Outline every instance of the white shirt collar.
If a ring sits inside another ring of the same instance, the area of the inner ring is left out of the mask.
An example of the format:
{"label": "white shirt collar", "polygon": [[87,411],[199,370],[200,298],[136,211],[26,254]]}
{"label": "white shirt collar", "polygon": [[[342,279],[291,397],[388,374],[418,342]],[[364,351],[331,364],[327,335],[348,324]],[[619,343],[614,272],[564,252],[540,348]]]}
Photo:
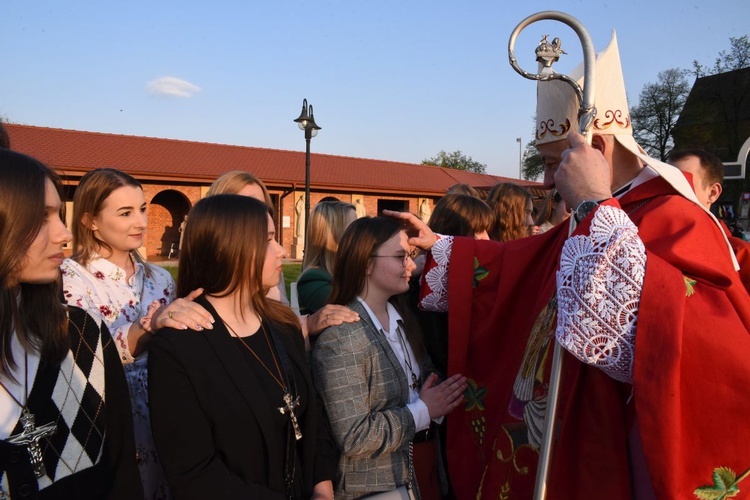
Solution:
{"label": "white shirt collar", "polygon": [[385,329],[380,322],[374,313],[367,304],[361,297],[357,296],[357,300],[362,304],[369,316],[378,331],[382,331],[386,336],[393,335],[397,335],[398,322],[402,322],[402,318],[395,307],[388,301],[386,306],[389,319],[389,328]]}

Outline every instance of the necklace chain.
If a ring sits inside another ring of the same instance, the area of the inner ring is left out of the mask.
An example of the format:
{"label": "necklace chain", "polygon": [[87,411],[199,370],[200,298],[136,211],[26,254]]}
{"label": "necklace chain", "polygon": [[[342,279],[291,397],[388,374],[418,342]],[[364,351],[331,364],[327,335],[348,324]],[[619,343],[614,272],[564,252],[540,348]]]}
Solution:
{"label": "necklace chain", "polygon": [[397,324],[397,332],[399,339],[400,344],[402,348],[404,355],[404,360],[407,367],[410,373],[411,377],[411,383],[410,387],[416,391],[419,391],[421,384],[419,380],[414,371],[411,357],[402,331],[400,325]]}
{"label": "necklace chain", "polygon": [[287,387],[283,380],[283,375],[280,368],[275,354],[271,345],[269,337],[264,327],[262,320],[261,321],[260,327],[263,333],[276,368],[278,374],[278,378],[261,359],[251,347],[247,344],[243,338],[239,336],[236,332],[227,322],[222,320],[226,326],[230,331],[255,358],[279,386],[285,394],[287,391]]}

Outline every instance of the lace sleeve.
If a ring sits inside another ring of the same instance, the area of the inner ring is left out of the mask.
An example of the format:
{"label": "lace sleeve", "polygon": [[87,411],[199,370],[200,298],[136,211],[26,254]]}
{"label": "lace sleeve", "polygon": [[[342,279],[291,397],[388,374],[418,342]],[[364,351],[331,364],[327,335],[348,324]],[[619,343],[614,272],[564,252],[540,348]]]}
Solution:
{"label": "lace sleeve", "polygon": [[618,381],[632,383],[636,327],[639,303],[642,291],[646,259],[645,247],[639,237],[637,228],[621,209],[602,205],[594,215],[589,236],[573,236],[564,244],[557,278],[558,300],[558,321],[556,336],[561,345],[584,363],[596,366]]}
{"label": "lace sleeve", "polygon": [[448,312],[448,268],[452,250],[453,240],[452,236],[439,235],[439,239],[433,246],[431,250],[432,259],[432,263],[428,264],[429,269],[423,274],[422,295],[420,302],[420,307],[425,310],[429,311],[444,312]]}

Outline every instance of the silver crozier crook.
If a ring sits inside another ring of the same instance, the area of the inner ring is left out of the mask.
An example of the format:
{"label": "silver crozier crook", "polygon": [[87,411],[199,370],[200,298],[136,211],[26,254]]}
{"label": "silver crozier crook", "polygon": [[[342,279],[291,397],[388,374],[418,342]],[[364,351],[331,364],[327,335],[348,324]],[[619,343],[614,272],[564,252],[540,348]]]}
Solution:
{"label": "silver crozier crook", "polygon": [[[519,23],[511,34],[508,45],[508,54],[510,63],[514,70],[524,77],[535,81],[548,81],[558,79],[566,82],[574,88],[580,103],[578,114],[579,130],[590,142],[589,130],[596,114],[594,105],[595,95],[595,54],[592,40],[583,25],[574,17],[564,13],[555,11],[543,11],[529,16]],[[556,73],[551,67],[563,52],[560,41],[557,37],[550,43],[545,35],[536,50],[539,67],[538,73],[534,74],[524,71],[518,64],[514,54],[514,48],[516,40],[521,31],[531,24],[541,20],[556,20],[568,25],[576,32],[582,45],[584,60],[584,84],[583,89],[572,79],[566,75]],[[536,479],[534,500],[546,499],[548,475],[561,371],[562,348],[553,336],[555,344],[550,379],[547,408],[543,437],[540,449],[540,456]]]}

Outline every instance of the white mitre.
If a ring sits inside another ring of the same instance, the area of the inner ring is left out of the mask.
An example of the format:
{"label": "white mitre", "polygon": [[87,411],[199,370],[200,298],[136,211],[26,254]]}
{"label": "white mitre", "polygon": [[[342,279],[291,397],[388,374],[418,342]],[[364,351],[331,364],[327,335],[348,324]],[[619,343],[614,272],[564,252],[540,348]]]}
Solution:
{"label": "white mitre", "polygon": [[[613,29],[611,41],[608,46],[596,55],[595,67],[596,83],[594,104],[597,111],[589,133],[612,135],[616,141],[663,177],[676,191],[708,212],[720,228],[719,222],[704,205],[700,203],[686,178],[677,168],[650,157],[635,141],[630,116],[616,34]],[[579,101],[576,93],[571,85],[560,80],[538,81],[537,88],[537,106],[535,139],[537,145],[544,144],[566,139],[571,130],[579,131],[578,119]],[[583,62],[568,75],[583,88],[584,84],[584,66]],[[736,266],[736,259],[730,245],[730,253]]]}

